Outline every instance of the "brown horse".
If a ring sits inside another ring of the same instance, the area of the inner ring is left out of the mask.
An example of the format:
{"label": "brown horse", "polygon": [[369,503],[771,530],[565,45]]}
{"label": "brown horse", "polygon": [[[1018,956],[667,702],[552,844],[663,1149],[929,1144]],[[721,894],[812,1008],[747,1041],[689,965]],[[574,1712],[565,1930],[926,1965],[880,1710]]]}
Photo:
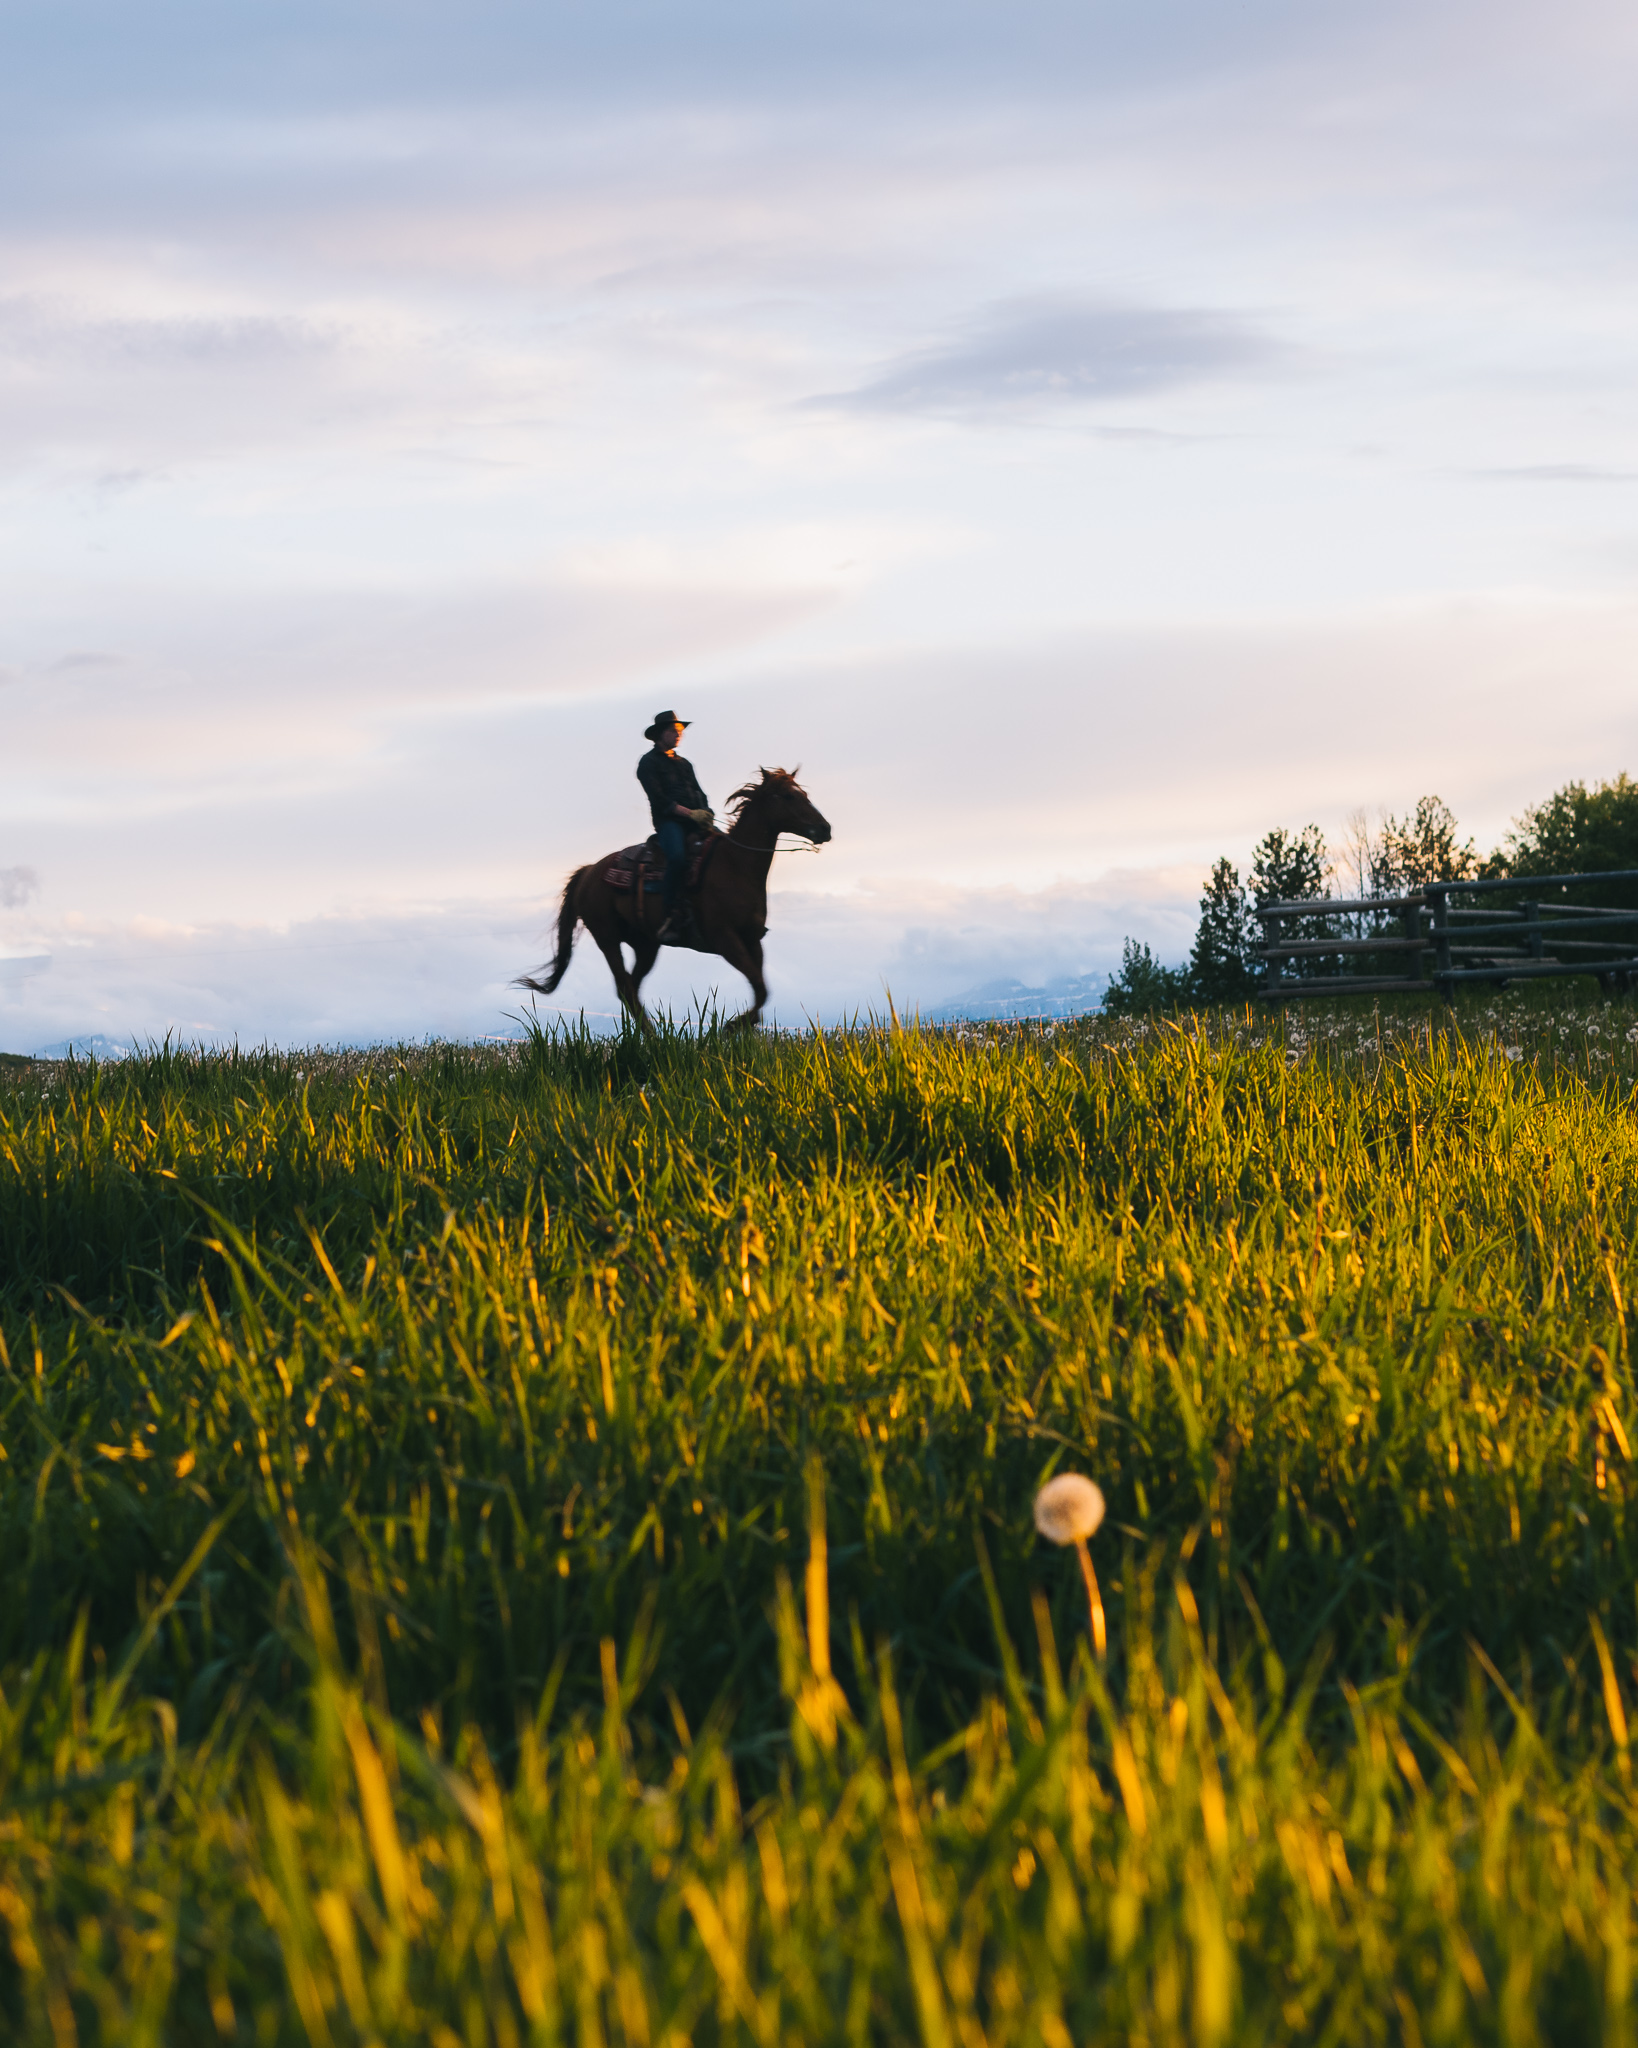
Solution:
{"label": "brown horse", "polygon": [[[766,930],[766,882],[780,832],[790,832],[820,846],[831,839],[831,828],[789,771],[763,768],[760,780],[748,782],[729,798],[733,824],[708,847],[700,885],[691,898],[700,951],[720,955],[749,980],[755,999],[753,1006],[732,1020],[731,1028],[754,1027],[767,1000],[761,944]],[[556,991],[568,969],[577,925],[583,922],[611,968],[622,1004],[643,1028],[649,1023],[638,992],[660,949],[656,935],[664,915],[657,892],[613,889],[604,876],[618,856],[610,855],[574,871],[565,887],[558,916],[556,952],[544,979],[524,976],[515,985],[548,995]],[[632,947],[635,968],[627,970],[622,946]]]}

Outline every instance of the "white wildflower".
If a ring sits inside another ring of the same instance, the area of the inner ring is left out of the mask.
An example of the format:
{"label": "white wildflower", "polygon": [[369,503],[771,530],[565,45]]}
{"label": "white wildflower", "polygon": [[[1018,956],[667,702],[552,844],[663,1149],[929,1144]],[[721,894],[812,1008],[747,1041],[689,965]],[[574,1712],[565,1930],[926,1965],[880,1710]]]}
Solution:
{"label": "white wildflower", "polygon": [[1100,1591],[1087,1544],[1104,1519],[1105,1503],[1101,1490],[1094,1482],[1079,1474],[1059,1474],[1040,1489],[1034,1502],[1034,1520],[1038,1531],[1056,1545],[1074,1544],[1087,1592],[1093,1647],[1100,1664],[1107,1656],[1107,1624]]}
{"label": "white wildflower", "polygon": [[1034,1502],[1034,1520],[1038,1531],[1053,1543],[1060,1545],[1083,1541],[1095,1533],[1104,1518],[1105,1502],[1101,1491],[1095,1483],[1079,1474],[1066,1473],[1056,1476],[1040,1489]]}

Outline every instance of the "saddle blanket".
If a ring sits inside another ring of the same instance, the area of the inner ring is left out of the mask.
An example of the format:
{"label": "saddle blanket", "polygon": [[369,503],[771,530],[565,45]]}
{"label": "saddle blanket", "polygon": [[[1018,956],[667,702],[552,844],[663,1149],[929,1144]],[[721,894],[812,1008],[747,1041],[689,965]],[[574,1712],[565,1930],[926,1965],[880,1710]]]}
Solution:
{"label": "saddle blanket", "polygon": [[[628,892],[634,888],[640,871],[644,891],[660,892],[664,874],[664,857],[652,836],[645,842],[626,847],[610,859],[603,871],[603,878],[612,889]],[[689,836],[689,864],[685,887],[691,889],[697,888],[707,859],[716,842],[715,835]]]}

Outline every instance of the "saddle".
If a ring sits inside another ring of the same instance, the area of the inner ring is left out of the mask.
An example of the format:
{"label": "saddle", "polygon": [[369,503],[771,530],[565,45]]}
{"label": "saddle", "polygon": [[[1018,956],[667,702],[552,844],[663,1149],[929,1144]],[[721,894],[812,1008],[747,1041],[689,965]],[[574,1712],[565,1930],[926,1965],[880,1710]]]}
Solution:
{"label": "saddle", "polygon": [[[665,860],[654,834],[646,841],[624,848],[610,859],[603,869],[603,878],[609,887],[618,891],[659,891],[663,883]],[[705,867],[720,835],[691,832],[688,836],[688,868],[684,886],[691,891],[698,887]]]}

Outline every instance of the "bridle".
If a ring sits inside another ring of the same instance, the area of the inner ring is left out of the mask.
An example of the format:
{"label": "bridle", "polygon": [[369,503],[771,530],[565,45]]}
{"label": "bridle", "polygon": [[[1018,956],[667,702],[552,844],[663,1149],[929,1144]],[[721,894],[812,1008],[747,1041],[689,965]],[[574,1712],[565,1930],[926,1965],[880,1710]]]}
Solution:
{"label": "bridle", "polygon": [[792,847],[782,848],[776,844],[772,846],[756,846],[735,837],[736,823],[718,835],[745,851],[772,855],[780,853],[817,853],[821,850],[819,844],[800,838],[793,828],[781,828],[774,833],[776,841],[787,833],[799,838],[800,843]]}
{"label": "bridle", "polygon": [[817,854],[821,849],[819,845],[812,842],[805,842],[789,847],[773,846],[769,847],[755,846],[736,838],[731,829],[718,835],[742,850],[759,853],[777,854],[810,853]]}

